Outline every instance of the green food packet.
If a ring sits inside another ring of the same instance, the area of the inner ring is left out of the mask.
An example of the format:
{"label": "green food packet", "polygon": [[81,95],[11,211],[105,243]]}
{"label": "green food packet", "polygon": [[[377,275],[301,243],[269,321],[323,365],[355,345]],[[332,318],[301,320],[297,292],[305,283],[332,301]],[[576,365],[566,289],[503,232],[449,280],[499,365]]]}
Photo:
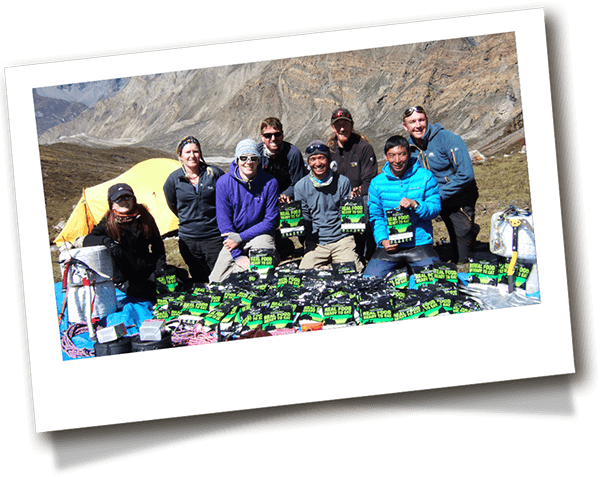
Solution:
{"label": "green food packet", "polygon": [[386,211],[386,216],[389,234],[388,239],[391,244],[399,244],[414,242],[414,233],[412,224],[408,210],[404,208],[394,208]]}
{"label": "green food packet", "polygon": [[301,201],[294,201],[278,205],[280,221],[279,227],[282,237],[302,236],[305,232],[304,219],[302,214]]}
{"label": "green food packet", "polygon": [[364,202],[362,196],[350,198],[342,198],[340,211],[342,226],[342,231],[348,233],[360,233],[366,231],[366,218]]}

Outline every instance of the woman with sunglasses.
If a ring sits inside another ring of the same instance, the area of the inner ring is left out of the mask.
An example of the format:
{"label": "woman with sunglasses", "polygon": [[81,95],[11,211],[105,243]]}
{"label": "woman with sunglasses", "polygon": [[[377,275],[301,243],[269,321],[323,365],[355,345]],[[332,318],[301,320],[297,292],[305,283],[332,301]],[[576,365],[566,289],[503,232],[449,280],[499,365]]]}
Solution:
{"label": "woman with sunglasses", "polygon": [[118,183],[108,188],[108,201],[109,209],[101,220],[84,239],[83,246],[90,246],[105,245],[109,251],[113,261],[113,281],[116,287],[128,295],[152,301],[156,300],[156,293],[155,272],[164,268],[166,264],[166,255],[165,248],[156,223],[152,215],[144,205],[138,203],[132,188],[128,184]]}
{"label": "woman with sunglasses", "polygon": [[208,283],[208,277],[213,268],[222,246],[222,242],[216,219],[216,197],[215,192],[217,179],[226,173],[219,168],[208,164],[203,159],[199,141],[194,136],[187,136],[178,143],[176,151],[182,167],[170,174],[165,183],[163,189],[168,206],[179,219],[178,233],[180,254],[187,266],[193,281],[200,283]]}
{"label": "woman with sunglasses", "polygon": [[231,274],[250,269],[249,253],[251,249],[272,249],[276,263],[278,260],[275,243],[275,231],[279,224],[278,197],[278,185],[275,178],[263,170],[260,161],[259,145],[251,139],[245,139],[237,144],[234,159],[228,172],[218,180],[216,189],[217,211],[217,222],[222,238],[222,247],[214,268],[210,276],[210,282],[221,282],[227,279]]}

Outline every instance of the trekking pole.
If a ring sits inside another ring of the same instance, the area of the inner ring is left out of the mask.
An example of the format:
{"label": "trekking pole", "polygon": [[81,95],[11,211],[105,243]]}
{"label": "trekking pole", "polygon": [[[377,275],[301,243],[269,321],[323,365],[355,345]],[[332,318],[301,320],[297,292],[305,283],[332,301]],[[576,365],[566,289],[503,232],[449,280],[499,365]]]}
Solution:
{"label": "trekking pole", "polygon": [[64,268],[62,284],[62,289],[64,296],[63,302],[62,306],[61,311],[58,316],[58,325],[60,325],[64,316],[67,304],[69,285],[68,275],[70,266],[71,265],[70,261],[67,261]]}
{"label": "trekking pole", "polygon": [[522,223],[521,219],[515,218],[509,218],[508,221],[513,229],[512,252],[512,256],[509,265],[507,273],[509,286],[509,293],[513,292],[515,287],[514,282],[514,271],[516,263],[517,258],[518,240],[518,228]]}

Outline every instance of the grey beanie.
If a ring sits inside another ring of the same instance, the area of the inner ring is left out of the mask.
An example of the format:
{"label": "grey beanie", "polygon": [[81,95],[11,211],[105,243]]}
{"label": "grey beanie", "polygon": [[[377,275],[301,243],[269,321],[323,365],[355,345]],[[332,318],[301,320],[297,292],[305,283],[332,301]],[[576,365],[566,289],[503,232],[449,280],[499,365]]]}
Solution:
{"label": "grey beanie", "polygon": [[306,158],[307,162],[312,155],[321,154],[325,156],[331,161],[331,152],[328,146],[322,141],[318,140],[315,140],[310,143],[306,149]]}
{"label": "grey beanie", "polygon": [[239,142],[236,147],[235,152],[235,158],[236,162],[241,155],[255,155],[260,157],[261,155],[259,148],[259,144],[255,141],[251,139],[247,138]]}

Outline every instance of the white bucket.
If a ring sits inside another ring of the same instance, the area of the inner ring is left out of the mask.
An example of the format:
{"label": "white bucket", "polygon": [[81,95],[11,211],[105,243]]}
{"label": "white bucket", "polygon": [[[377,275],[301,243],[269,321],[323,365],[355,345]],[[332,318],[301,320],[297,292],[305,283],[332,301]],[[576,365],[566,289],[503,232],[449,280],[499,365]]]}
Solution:
{"label": "white bucket", "polygon": [[[83,262],[90,268],[95,271],[97,275],[97,282],[106,281],[113,277],[113,266],[112,259],[108,250],[103,244],[98,246],[94,246],[68,249],[61,252],[58,259],[61,269],[61,277],[63,276],[65,263],[70,259],[74,258]],[[71,281],[71,285],[82,285],[82,277],[80,273],[73,273]]]}
{"label": "white bucket", "polygon": [[[76,261],[71,263],[67,271],[68,301],[68,321],[72,323],[84,322],[89,318],[103,318],[116,311],[117,307],[116,294],[112,280],[113,270],[112,259],[108,250],[104,245],[99,246],[76,248],[65,250],[59,254],[59,263],[61,267],[61,276],[64,276],[64,270],[68,262],[72,257],[86,265],[81,264]],[[84,278],[89,279],[89,285],[84,285]]]}
{"label": "white bucket", "polygon": [[495,254],[508,258],[512,257],[513,237],[513,228],[507,218],[516,219],[522,221],[517,230],[517,255],[519,259],[528,260],[536,260],[535,242],[532,215],[528,213],[519,213],[505,216],[505,211],[493,214],[491,220],[490,243],[490,251]]}

